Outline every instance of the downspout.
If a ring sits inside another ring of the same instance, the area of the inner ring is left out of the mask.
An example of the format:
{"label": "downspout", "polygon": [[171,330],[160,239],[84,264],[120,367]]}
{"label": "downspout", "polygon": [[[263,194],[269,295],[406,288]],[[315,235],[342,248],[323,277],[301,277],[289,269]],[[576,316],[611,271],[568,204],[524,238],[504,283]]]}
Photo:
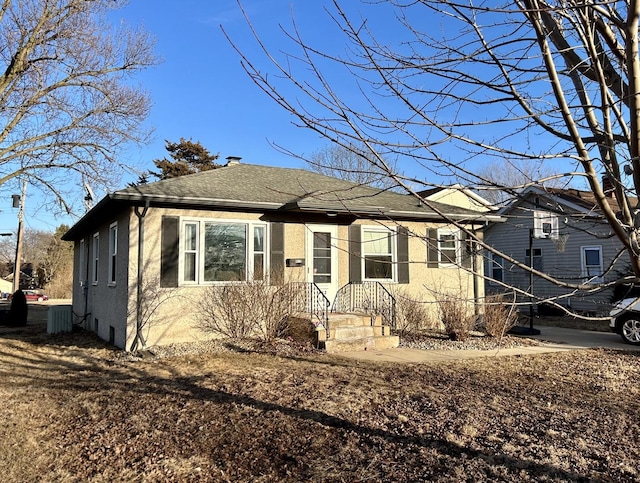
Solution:
{"label": "downspout", "polygon": [[[481,313],[479,305],[480,302],[479,289],[478,258],[478,255],[475,242],[472,242],[472,248],[471,252],[472,260],[473,287],[474,309],[474,313],[477,318]],[[477,240],[478,235],[476,234],[483,229],[477,230],[472,228],[474,236]]]}
{"label": "downspout", "polygon": [[137,287],[136,310],[136,334],[130,348],[132,352],[136,350],[140,342],[143,348],[146,344],[142,330],[143,330],[142,311],[143,285],[143,266],[144,226],[144,220],[149,207],[149,201],[147,198],[142,212],[139,211],[139,206],[134,207],[134,211],[138,219],[138,249],[137,272]]}
{"label": "downspout", "polygon": [[84,324],[84,328],[88,330],[88,315],[89,317],[88,309],[89,303],[88,305],[89,291],[88,287],[89,281],[89,263],[90,265],[89,256],[89,245],[90,241],[88,238],[84,248],[85,248],[84,253],[81,254],[85,261],[84,273],[80,275],[82,275],[83,279],[81,282],[81,288],[83,292],[84,302],[84,314],[83,318]]}

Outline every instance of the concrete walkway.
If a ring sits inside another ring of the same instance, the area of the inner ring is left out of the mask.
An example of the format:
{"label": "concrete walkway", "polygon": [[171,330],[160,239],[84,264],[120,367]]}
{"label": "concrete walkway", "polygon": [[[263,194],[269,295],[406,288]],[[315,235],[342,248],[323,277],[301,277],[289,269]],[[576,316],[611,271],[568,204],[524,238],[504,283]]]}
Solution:
{"label": "concrete walkway", "polygon": [[337,356],[361,360],[404,363],[424,363],[436,361],[446,361],[494,356],[504,356],[525,355],[594,348],[605,348],[623,350],[640,350],[640,346],[634,346],[624,343],[619,335],[613,333],[555,327],[542,326],[536,328],[540,330],[540,335],[526,337],[542,341],[540,346],[527,346],[516,348],[504,348],[492,350],[425,350],[405,348],[344,352],[336,353]]}

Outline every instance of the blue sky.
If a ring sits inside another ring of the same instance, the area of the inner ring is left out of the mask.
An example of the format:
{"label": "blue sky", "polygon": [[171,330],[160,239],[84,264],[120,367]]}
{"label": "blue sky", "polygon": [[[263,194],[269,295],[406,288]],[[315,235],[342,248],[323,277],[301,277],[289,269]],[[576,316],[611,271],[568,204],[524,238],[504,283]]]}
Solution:
{"label": "blue sky", "polygon": [[[294,125],[294,118],[259,89],[241,67],[240,58],[223,34],[221,25],[246,56],[273,71],[253,38],[236,0],[132,0],[129,5],[110,14],[113,22],[145,27],[156,39],[156,53],[163,60],[160,64],[138,74],[134,80],[150,93],[153,106],[147,125],[154,129],[153,141],[146,146],[129,149],[124,155],[124,161],[141,170],[153,168],[152,160],[166,156],[165,140],[178,141],[182,137],[198,141],[213,153],[219,153],[221,163],[228,156],[240,156],[244,162],[289,167],[303,167],[303,162],[280,152],[271,145],[276,144],[300,155],[308,155],[326,146],[327,142],[317,134]],[[242,4],[261,38],[271,52],[278,54],[294,50],[279,26],[290,29],[293,16],[306,42],[332,52],[345,53],[345,40],[327,15],[325,6],[332,10],[330,0],[243,0]],[[351,18],[358,19],[359,8],[366,8],[367,24],[383,42],[397,45],[396,33],[384,5],[373,8],[362,7],[359,1],[340,2],[348,8]],[[52,231],[61,223],[73,224],[74,218],[54,218],[31,191],[27,193],[25,223],[26,228]],[[6,208],[0,205],[0,232],[17,231],[17,210],[10,208],[9,201]],[[435,31],[442,28],[431,17],[414,19],[424,28]],[[429,179],[435,182],[452,183],[454,179],[437,180],[438,176],[430,174]],[[121,187],[138,178],[134,174],[122,179]],[[97,199],[105,194],[96,190]],[[284,94],[296,95],[285,89]]]}
{"label": "blue sky", "polygon": [[[138,0],[113,15],[133,25],[143,24],[157,39],[157,53],[164,61],[136,78],[151,94],[154,106],[149,121],[155,130],[153,142],[148,146],[130,153],[133,162],[146,164],[151,168],[151,160],[165,156],[164,140],[177,141],[182,137],[199,141],[213,153],[219,153],[222,161],[228,156],[241,156],[245,162],[286,166],[298,166],[299,162],[274,150],[269,143],[273,142],[286,145],[297,151],[310,152],[324,145],[324,141],[291,125],[292,118],[263,93],[251,80],[241,67],[239,57],[222,33],[220,26],[251,55],[257,52],[255,43],[249,38],[247,25],[235,0],[218,0],[214,2],[198,0],[168,1]],[[253,21],[264,37],[275,42],[283,38],[278,28],[279,23],[290,24],[292,7],[296,16],[306,17],[318,11],[322,2],[275,0],[249,0],[242,3]]]}
{"label": "blue sky", "polygon": [[[134,80],[150,93],[154,105],[147,124],[154,129],[153,141],[146,146],[129,149],[125,155],[130,165],[148,169],[153,167],[152,160],[166,156],[165,139],[176,142],[182,137],[198,141],[213,153],[219,153],[222,163],[227,156],[241,156],[243,162],[302,168],[302,162],[275,150],[270,143],[280,144],[295,152],[308,154],[327,145],[320,137],[292,125],[293,118],[277,105],[255,85],[241,67],[239,57],[222,33],[221,25],[249,56],[258,55],[255,42],[249,38],[249,29],[236,0],[181,0],[133,0],[129,5],[112,13],[113,21],[142,26],[156,37],[156,53],[163,60],[160,64],[137,75]],[[298,21],[304,24],[311,40],[325,31],[316,20],[323,12],[323,4],[329,2],[301,0],[244,0],[243,5],[252,22],[272,47],[278,48],[284,36],[277,25],[290,25],[292,12]],[[25,206],[25,228],[53,231],[62,223],[73,224],[75,218],[55,218],[43,207],[34,190],[28,188]],[[0,232],[16,232],[18,209],[12,209],[9,201],[6,207],[0,207]],[[122,186],[138,177],[129,175],[122,180]],[[105,192],[96,191],[97,198],[101,198]]]}

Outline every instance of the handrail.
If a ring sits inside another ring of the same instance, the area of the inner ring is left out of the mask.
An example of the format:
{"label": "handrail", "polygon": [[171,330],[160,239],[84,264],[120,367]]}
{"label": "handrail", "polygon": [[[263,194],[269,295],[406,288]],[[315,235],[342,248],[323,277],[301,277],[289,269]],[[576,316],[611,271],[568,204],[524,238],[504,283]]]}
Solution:
{"label": "handrail", "polygon": [[384,323],[394,329],[396,328],[396,302],[395,298],[387,288],[381,283],[377,281],[366,281],[362,282],[350,282],[338,290],[332,309],[333,312],[353,312],[362,311],[373,316],[381,315]]}
{"label": "handrail", "polygon": [[329,308],[331,303],[325,294],[315,282],[293,282],[304,287],[300,292],[302,296],[297,299],[297,310],[309,313],[317,319],[317,324],[314,320],[314,326],[322,325],[326,329],[327,337],[329,333]]}

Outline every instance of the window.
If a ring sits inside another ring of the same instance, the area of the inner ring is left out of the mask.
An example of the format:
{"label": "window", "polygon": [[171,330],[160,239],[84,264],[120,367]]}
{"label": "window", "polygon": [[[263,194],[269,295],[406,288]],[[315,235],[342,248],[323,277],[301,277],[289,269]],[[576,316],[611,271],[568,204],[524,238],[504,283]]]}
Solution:
{"label": "window", "polygon": [[196,282],[198,278],[198,274],[197,270],[198,266],[198,254],[197,250],[198,244],[198,223],[185,223],[183,233],[183,280],[186,282]]}
{"label": "window", "polygon": [[93,236],[92,253],[92,283],[97,285],[98,281],[99,257],[99,233],[95,233]]}
{"label": "window", "polygon": [[266,226],[253,226],[253,278],[256,280],[261,280],[264,278],[265,268],[265,236]]}
{"label": "window", "polygon": [[331,232],[317,232],[313,231],[313,279],[314,283],[331,283],[332,264],[331,239]]}
{"label": "window", "polygon": [[489,264],[490,262],[490,272],[489,274],[490,278],[489,282],[504,282],[504,259],[500,256],[490,252]]}
{"label": "window", "polygon": [[83,238],[79,243],[79,249],[78,278],[80,286],[84,286],[87,280],[86,265],[85,242]]}
{"label": "window", "polygon": [[221,223],[205,222],[204,227],[204,282],[225,281],[245,281],[247,266],[247,225],[243,224]]}
{"label": "window", "polygon": [[362,237],[362,254],[364,261],[364,280],[393,280],[394,252],[394,232],[384,229],[371,229],[363,228]]}
{"label": "window", "polygon": [[439,262],[442,264],[455,264],[458,262],[459,242],[457,232],[452,230],[438,230],[438,244]]}
{"label": "window", "polygon": [[111,285],[115,285],[116,281],[116,274],[117,252],[117,223],[113,223],[109,229],[109,276],[108,283]]}
{"label": "window", "polygon": [[[542,250],[539,248],[533,248],[533,268],[536,270],[541,271],[543,270],[542,257]],[[530,250],[526,248],[525,253],[525,264],[531,268],[531,257]]]}
{"label": "window", "polygon": [[185,221],[182,225],[181,258],[181,267],[182,281],[186,283],[206,283],[236,281],[244,281],[250,278],[258,280],[264,279],[267,263],[266,225],[240,222],[204,220],[200,221]]}
{"label": "window", "polygon": [[583,246],[581,249],[582,273],[585,283],[601,283],[603,279],[602,249],[601,246]]}

